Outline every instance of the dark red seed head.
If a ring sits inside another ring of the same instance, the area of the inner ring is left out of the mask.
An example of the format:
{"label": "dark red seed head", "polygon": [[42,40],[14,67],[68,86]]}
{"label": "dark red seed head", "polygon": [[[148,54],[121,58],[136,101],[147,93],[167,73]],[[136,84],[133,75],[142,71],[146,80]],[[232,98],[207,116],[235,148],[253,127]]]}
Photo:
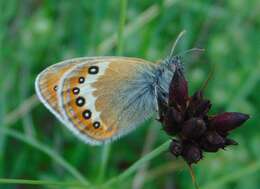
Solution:
{"label": "dark red seed head", "polygon": [[212,146],[216,146],[216,147],[220,148],[224,147],[225,143],[225,139],[216,132],[214,131],[210,131],[206,133],[205,136],[207,140]]}
{"label": "dark red seed head", "polygon": [[202,100],[197,106],[195,110],[195,116],[199,117],[203,117],[206,113],[207,114],[211,107],[211,102],[208,100]]}
{"label": "dark red seed head", "polygon": [[201,158],[202,160],[203,155],[202,157],[202,151],[199,147],[195,145],[189,144],[190,145],[186,145],[183,150],[182,154],[184,158],[188,164],[197,163]]}
{"label": "dark red seed head", "polygon": [[181,70],[179,69],[177,69],[172,79],[169,90],[169,104],[173,106],[177,109],[184,110],[182,109],[186,108],[188,97],[188,85],[186,80]]}
{"label": "dark red seed head", "polygon": [[226,146],[233,145],[237,145],[236,141],[227,138],[230,131],[238,127],[246,121],[249,117],[248,115],[240,113],[230,112],[232,113],[227,112],[214,116],[209,116],[208,113],[211,107],[211,102],[204,98],[202,90],[197,91],[193,96],[189,97],[188,94],[188,84],[181,69],[176,66],[176,70],[172,79],[169,89],[169,97],[168,102],[158,100],[159,108],[160,121],[163,125],[163,129],[171,136],[175,136],[177,138],[172,140],[169,149],[174,156],[182,156],[188,164],[197,163],[203,156],[203,152],[216,152],[220,149],[224,149]]}
{"label": "dark red seed head", "polygon": [[176,140],[172,140],[171,144],[170,145],[170,151],[173,155],[177,157],[177,156],[181,155],[183,148],[182,144],[178,141]]}
{"label": "dark red seed head", "polygon": [[213,128],[214,128],[219,132],[225,133],[234,129],[238,127],[244,123],[245,121],[249,119],[249,115],[241,113],[233,112],[227,112],[220,114],[212,118],[211,117],[210,123],[210,127]]}
{"label": "dark red seed head", "polygon": [[168,134],[172,136],[176,134],[180,130],[180,126],[177,122],[174,116],[173,117],[173,113],[172,109],[168,109],[165,115],[163,122],[164,124],[163,123],[163,128],[167,133]]}
{"label": "dark red seed head", "polygon": [[207,140],[203,138],[200,144],[200,145],[203,151],[204,150],[206,152],[216,152],[221,148],[217,147],[219,146],[213,145],[207,141]]}
{"label": "dark red seed head", "polygon": [[187,138],[191,138],[191,139],[200,137],[206,130],[206,126],[204,121],[202,119],[198,118],[192,118],[182,124],[182,128],[181,132],[183,137]]}

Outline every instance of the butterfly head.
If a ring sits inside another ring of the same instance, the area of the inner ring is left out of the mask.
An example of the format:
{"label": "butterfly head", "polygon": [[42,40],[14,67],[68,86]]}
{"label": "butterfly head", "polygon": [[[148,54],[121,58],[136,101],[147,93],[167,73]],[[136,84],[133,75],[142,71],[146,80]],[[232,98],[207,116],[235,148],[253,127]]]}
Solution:
{"label": "butterfly head", "polygon": [[182,57],[180,56],[171,56],[167,57],[164,61],[163,64],[165,64],[165,68],[166,67],[173,72],[174,72],[178,69],[182,70],[184,69],[182,61]]}

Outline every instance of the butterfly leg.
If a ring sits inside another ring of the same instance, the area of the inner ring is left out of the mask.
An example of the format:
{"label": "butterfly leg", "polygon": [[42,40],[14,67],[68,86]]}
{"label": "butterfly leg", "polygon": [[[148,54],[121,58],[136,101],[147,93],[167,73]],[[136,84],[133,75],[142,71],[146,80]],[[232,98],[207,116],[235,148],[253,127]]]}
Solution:
{"label": "butterfly leg", "polygon": [[156,87],[160,87],[159,86],[155,87],[155,97],[156,107],[157,117],[156,119],[161,122],[162,120],[163,122],[164,116],[166,113],[168,109],[167,103],[166,100],[166,94],[159,94],[158,92],[158,88]]}
{"label": "butterfly leg", "polygon": [[155,102],[157,115],[156,119],[159,121],[162,121],[164,119],[164,115],[167,108],[167,105],[164,98],[163,99],[163,95],[160,95],[158,92],[158,90],[156,86],[155,89]]}
{"label": "butterfly leg", "polygon": [[157,113],[156,118],[158,120],[160,120],[159,108],[159,104],[158,99],[159,101],[158,97],[159,99],[158,90],[156,86],[155,87],[155,107],[156,105],[155,109]]}

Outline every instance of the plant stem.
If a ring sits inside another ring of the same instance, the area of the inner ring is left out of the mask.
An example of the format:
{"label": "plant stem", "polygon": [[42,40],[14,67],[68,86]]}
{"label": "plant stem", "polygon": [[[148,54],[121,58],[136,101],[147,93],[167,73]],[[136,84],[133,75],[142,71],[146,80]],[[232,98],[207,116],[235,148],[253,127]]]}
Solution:
{"label": "plant stem", "polygon": [[[119,24],[117,44],[117,55],[121,55],[123,52],[123,40],[124,42],[123,35],[125,27],[126,14],[127,10],[127,0],[121,0],[120,3],[120,7]],[[103,147],[102,151],[101,162],[99,170],[98,183],[102,183],[102,182],[104,179],[107,166],[110,153],[112,147],[111,144],[107,144]]]}
{"label": "plant stem", "polygon": [[99,170],[98,181],[97,179],[98,183],[102,183],[103,179],[104,180],[106,168],[107,168],[108,160],[111,148],[111,145],[109,144],[105,144],[107,145],[103,146],[102,151],[101,161]]}
{"label": "plant stem", "polygon": [[12,129],[3,128],[3,132],[8,135],[21,141],[29,145],[30,145],[46,154],[59,164],[65,169],[69,172],[83,184],[86,185],[90,185],[89,181],[86,180],[83,175],[79,172],[71,165],[58,154],[50,148],[47,146],[42,144],[35,139],[24,135]]}
{"label": "plant stem", "polygon": [[[133,33],[139,30],[152,21],[160,14],[160,6],[156,3],[153,5],[152,5],[140,14],[141,15],[136,16],[136,19],[135,19],[125,27],[125,29],[124,36],[128,36]],[[97,49],[98,49],[99,54],[104,54],[104,53],[109,51],[111,48],[115,46],[117,38],[117,34],[113,34],[99,45]],[[167,9],[171,8],[174,4],[178,2],[180,0],[164,0],[163,2],[163,6]]]}
{"label": "plant stem", "polygon": [[121,0],[120,3],[120,10],[119,23],[117,43],[117,55],[122,55],[123,51],[123,47],[124,41],[123,37],[125,26],[126,15],[127,9],[127,0]]}
{"label": "plant stem", "polygon": [[195,174],[193,170],[192,165],[188,165],[189,170],[192,180],[193,186],[194,184],[195,189],[199,189],[199,187],[196,180]]}
{"label": "plant stem", "polygon": [[104,184],[104,187],[107,187],[116,183],[122,181],[128,177],[141,167],[146,162],[151,160],[167,150],[169,146],[170,142],[170,140],[169,140],[164,143],[149,153],[142,158],[137,161],[130,167],[118,176],[114,177]]}
{"label": "plant stem", "polygon": [[22,185],[20,184],[27,185],[43,185],[47,186],[48,185],[68,187],[76,187],[85,188],[89,185],[84,185],[80,183],[76,182],[72,182],[56,181],[38,180],[34,180],[20,179],[16,179],[0,178],[0,184],[17,184]]}

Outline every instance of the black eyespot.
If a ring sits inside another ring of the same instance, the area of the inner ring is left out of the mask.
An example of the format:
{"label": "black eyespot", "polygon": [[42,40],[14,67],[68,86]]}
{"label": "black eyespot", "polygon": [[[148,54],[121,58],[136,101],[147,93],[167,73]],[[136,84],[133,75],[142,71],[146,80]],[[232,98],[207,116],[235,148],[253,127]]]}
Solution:
{"label": "black eyespot", "polygon": [[85,104],[85,99],[82,97],[78,97],[77,99],[76,97],[76,102],[77,106],[81,107],[82,106]]}
{"label": "black eyespot", "polygon": [[73,94],[75,94],[75,95],[79,94],[80,90],[78,87],[74,87],[72,90]]}
{"label": "black eyespot", "polygon": [[100,126],[100,122],[97,121],[93,123],[93,127],[96,129],[98,129]]}
{"label": "black eyespot", "polygon": [[98,66],[90,66],[88,70],[88,73],[91,74],[97,74],[99,70]]}
{"label": "black eyespot", "polygon": [[53,88],[54,91],[57,91],[58,87],[56,84]]}
{"label": "black eyespot", "polygon": [[79,77],[79,83],[84,83],[85,79],[84,77]]}
{"label": "black eyespot", "polygon": [[90,110],[85,110],[82,112],[82,116],[86,119],[89,119],[90,118],[92,113],[91,112]]}

